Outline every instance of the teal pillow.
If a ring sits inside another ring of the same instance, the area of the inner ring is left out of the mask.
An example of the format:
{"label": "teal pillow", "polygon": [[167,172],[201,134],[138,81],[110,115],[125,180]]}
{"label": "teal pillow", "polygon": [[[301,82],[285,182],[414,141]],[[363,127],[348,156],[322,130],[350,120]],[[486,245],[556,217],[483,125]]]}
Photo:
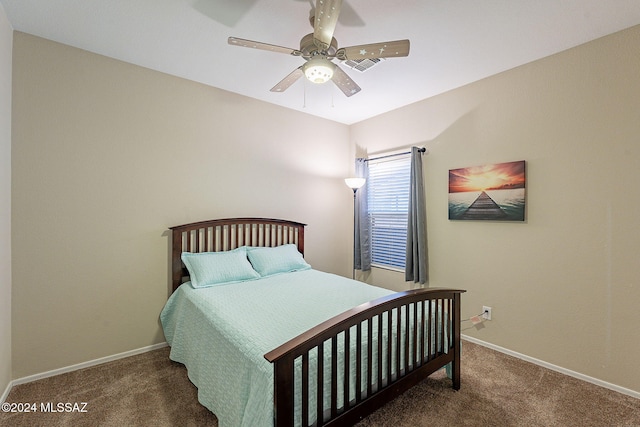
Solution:
{"label": "teal pillow", "polygon": [[302,255],[297,249],[296,245],[292,244],[288,244],[276,247],[248,247],[247,252],[248,258],[255,270],[263,277],[281,273],[310,269],[311,267],[304,259]]}
{"label": "teal pillow", "polygon": [[247,252],[246,247],[241,247],[231,251],[219,252],[208,252],[198,253],[182,252],[181,258],[190,274],[191,285],[195,288],[200,288],[245,281],[260,278],[260,276],[252,267],[247,258]]}

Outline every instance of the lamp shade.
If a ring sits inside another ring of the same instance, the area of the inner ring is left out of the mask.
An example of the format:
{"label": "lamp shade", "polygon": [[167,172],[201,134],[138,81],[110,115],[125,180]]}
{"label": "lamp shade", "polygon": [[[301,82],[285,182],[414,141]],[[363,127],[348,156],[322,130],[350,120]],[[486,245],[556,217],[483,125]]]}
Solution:
{"label": "lamp shade", "polygon": [[366,181],[365,178],[346,178],[345,181],[346,185],[350,188],[354,190],[356,190],[360,188],[364,185]]}
{"label": "lamp shade", "polygon": [[332,78],[335,68],[335,64],[323,57],[317,57],[311,59],[304,64],[302,69],[307,79],[314,83],[324,83]]}

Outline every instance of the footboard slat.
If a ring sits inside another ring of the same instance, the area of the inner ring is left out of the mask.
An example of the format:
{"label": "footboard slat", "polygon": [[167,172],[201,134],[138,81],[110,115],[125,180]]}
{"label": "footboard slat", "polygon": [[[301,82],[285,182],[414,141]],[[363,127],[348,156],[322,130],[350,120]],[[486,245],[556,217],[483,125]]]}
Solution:
{"label": "footboard slat", "polygon": [[[386,365],[387,367],[386,378],[390,379],[391,378],[393,362],[392,354],[393,342],[393,334],[387,334],[386,353]],[[387,330],[390,331],[392,330],[393,320],[393,311],[391,310],[386,313],[387,315]]]}
{"label": "footboard slat", "polygon": [[301,391],[302,399],[301,406],[302,404],[302,425],[309,425],[308,418],[308,410],[309,388],[309,357],[307,352],[302,355],[302,387]]}
{"label": "footboard slat", "polygon": [[[396,310],[396,331],[395,335],[396,339],[395,350],[395,373],[396,379],[401,371],[400,359],[401,360],[401,310],[402,307],[398,307]],[[393,372],[391,378],[390,376],[390,381],[393,381],[394,376]]]}
{"label": "footboard slat", "polygon": [[370,318],[366,320],[368,325],[367,358],[367,375],[366,379],[367,383],[367,392],[366,396],[368,397],[372,395],[373,371],[372,361],[373,359],[373,348],[372,350],[373,342],[373,334],[372,319]]}
{"label": "footboard slat", "polygon": [[407,373],[410,369],[409,358],[410,338],[409,340],[410,328],[410,305],[405,305],[404,332],[404,369]]}
{"label": "footboard slat", "polygon": [[[428,333],[428,328],[425,328],[427,333],[427,343],[428,341],[427,348],[427,362],[431,360],[431,353],[432,339],[431,334]],[[427,304],[428,308],[428,316],[426,322],[430,322],[433,317],[432,304]]]}
{"label": "footboard slat", "polygon": [[338,375],[337,364],[337,337],[338,336],[334,335],[331,340],[331,373],[331,418],[335,418],[337,414],[337,394],[338,388],[337,381]]}
{"label": "footboard slat", "polygon": [[418,364],[418,368],[422,366],[424,362],[425,348],[425,341],[426,339],[424,335],[423,331],[426,327],[424,326],[425,320],[425,305],[424,300],[421,304],[420,313],[421,318],[420,319],[418,336],[419,342],[418,356],[417,360]]}
{"label": "footboard slat", "polygon": [[[437,298],[436,303],[436,307],[434,315],[436,319],[435,320],[436,324],[440,322],[441,321],[440,316],[441,309],[442,305],[442,300]],[[435,346],[434,357],[438,356],[439,354],[439,350],[442,344],[440,339],[439,334],[435,334],[434,340],[435,342]]]}
{"label": "footboard slat", "polygon": [[351,374],[350,376],[351,369],[350,364],[350,352],[351,347],[350,336],[350,330],[349,328],[344,331],[344,347],[346,350],[344,353],[344,357],[343,376],[344,380],[343,382],[344,410],[346,410],[350,407],[349,400],[350,391],[349,387]]}
{"label": "footboard slat", "polygon": [[324,353],[324,342],[320,342],[317,348],[317,367],[317,384],[316,407],[316,417],[319,419],[318,424],[319,426],[323,425],[323,419],[324,403],[323,399],[324,391],[324,358],[319,356]]}
{"label": "footboard slat", "polygon": [[356,340],[357,344],[356,349],[356,378],[355,387],[356,391],[355,402],[356,406],[361,401],[362,397],[362,323],[358,323],[357,326]]}
{"label": "footboard slat", "polygon": [[[315,327],[266,354],[265,358],[274,365],[274,418],[275,426],[353,424],[399,394],[451,362],[453,389],[460,389],[460,296],[463,290],[445,289],[419,289],[390,295],[354,308]],[[311,392],[311,385],[315,386],[316,393]],[[314,364],[318,369],[311,369]],[[296,397],[297,388],[300,394]]]}
{"label": "footboard slat", "polygon": [[413,346],[411,354],[411,360],[413,369],[417,368],[418,364],[418,360],[419,358],[417,349],[419,344],[417,333],[418,325],[418,303],[413,303],[413,329],[412,340]]}

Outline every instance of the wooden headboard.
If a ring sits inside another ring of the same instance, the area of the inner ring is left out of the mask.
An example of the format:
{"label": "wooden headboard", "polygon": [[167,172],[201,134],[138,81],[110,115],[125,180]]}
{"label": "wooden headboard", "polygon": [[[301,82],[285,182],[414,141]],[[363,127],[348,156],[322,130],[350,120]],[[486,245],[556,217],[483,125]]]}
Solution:
{"label": "wooden headboard", "polygon": [[241,246],[249,246],[272,247],[288,244],[296,244],[300,253],[304,254],[304,228],[306,224],[285,220],[261,218],[230,218],[205,221],[170,227],[172,231],[172,290],[174,291],[183,283],[188,280],[188,272],[182,263],[181,256],[182,252],[217,252],[231,250]]}

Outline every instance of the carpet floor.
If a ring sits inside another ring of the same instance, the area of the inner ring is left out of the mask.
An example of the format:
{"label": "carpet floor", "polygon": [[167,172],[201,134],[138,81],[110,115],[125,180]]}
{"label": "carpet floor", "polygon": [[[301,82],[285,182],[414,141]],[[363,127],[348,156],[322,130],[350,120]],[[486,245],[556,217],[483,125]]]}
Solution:
{"label": "carpet floor", "polygon": [[[441,370],[360,422],[357,427],[408,426],[545,426],[595,426],[640,427],[640,400],[567,376],[466,341],[463,345],[460,391],[454,391],[449,380]],[[0,426],[34,426],[218,426],[216,416],[197,402],[197,390],[188,379],[185,366],[168,360],[169,348],[164,348],[146,353],[21,385],[15,386],[6,399],[6,403],[37,408],[35,412],[0,412]],[[59,412],[42,412],[42,407]]]}

